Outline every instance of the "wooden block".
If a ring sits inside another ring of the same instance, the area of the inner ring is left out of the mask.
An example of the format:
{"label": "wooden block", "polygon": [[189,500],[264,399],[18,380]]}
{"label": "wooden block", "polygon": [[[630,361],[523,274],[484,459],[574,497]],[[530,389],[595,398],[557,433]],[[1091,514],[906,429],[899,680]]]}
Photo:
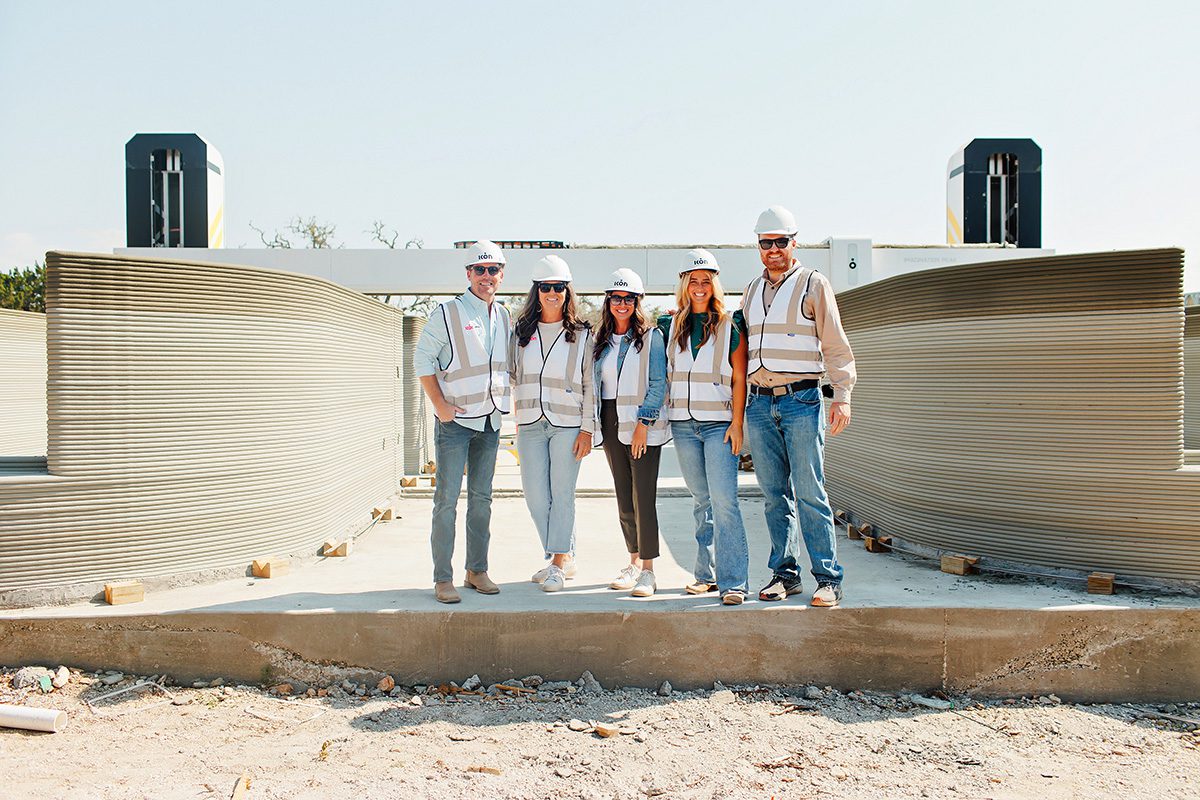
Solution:
{"label": "wooden block", "polygon": [[860,538],[870,536],[874,536],[874,532],[873,525],[869,523],[864,524],[859,526],[858,531]]}
{"label": "wooden block", "polygon": [[847,512],[844,510],[835,510],[834,515],[835,521],[845,523],[847,522]]}
{"label": "wooden block", "polygon": [[353,547],[353,539],[338,541],[326,541],[322,550],[322,555],[328,557],[347,557],[352,553]]}
{"label": "wooden block", "polygon": [[941,571],[949,574],[960,575],[965,575],[970,574],[976,571],[975,566],[979,559],[975,557],[947,554],[941,555]]}
{"label": "wooden block", "polygon": [[863,539],[865,548],[868,552],[877,553],[886,553],[891,551],[891,537],[883,536],[876,537],[874,536],[864,536]]}
{"label": "wooden block", "polygon": [[436,466],[434,461],[430,461],[421,467],[421,474],[432,474],[435,472]]}
{"label": "wooden block", "polygon": [[1109,595],[1114,594],[1114,588],[1115,574],[1111,573],[1095,572],[1088,575],[1087,586],[1087,592],[1091,594],[1102,594]]}
{"label": "wooden block", "polygon": [[401,487],[413,487],[417,486],[418,482],[418,478],[414,476],[412,477],[401,477]]}
{"label": "wooden block", "polygon": [[106,583],[104,589],[106,603],[113,605],[140,602],[144,600],[144,588],[141,582],[133,580]]}
{"label": "wooden block", "polygon": [[858,527],[851,523],[846,524],[847,537],[852,540],[861,540],[863,537]]}
{"label": "wooden block", "polygon": [[377,507],[372,510],[372,519],[377,518],[381,521],[390,521],[393,517],[393,512],[391,507],[383,507],[381,508]]}
{"label": "wooden block", "polygon": [[252,573],[254,577],[268,578],[279,577],[289,572],[290,568],[290,563],[289,559],[275,558],[257,559],[252,562]]}

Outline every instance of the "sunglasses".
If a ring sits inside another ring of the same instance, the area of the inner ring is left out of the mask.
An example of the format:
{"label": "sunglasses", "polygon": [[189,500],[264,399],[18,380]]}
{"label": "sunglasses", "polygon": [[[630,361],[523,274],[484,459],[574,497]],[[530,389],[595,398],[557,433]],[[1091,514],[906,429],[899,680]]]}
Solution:
{"label": "sunglasses", "polygon": [[624,295],[610,294],[608,295],[611,305],[625,305],[634,306],[637,302],[637,295]]}
{"label": "sunglasses", "polygon": [[564,293],[568,285],[564,282],[557,282],[549,283],[543,282],[538,284],[539,293]]}
{"label": "sunglasses", "polygon": [[502,271],[503,267],[494,265],[492,266],[476,266],[468,267],[468,269],[473,270],[476,276],[481,276],[486,274],[494,276]]}
{"label": "sunglasses", "polygon": [[784,237],[759,239],[759,245],[761,249],[766,250],[771,249],[772,245],[781,250],[786,248],[792,240],[792,236]]}

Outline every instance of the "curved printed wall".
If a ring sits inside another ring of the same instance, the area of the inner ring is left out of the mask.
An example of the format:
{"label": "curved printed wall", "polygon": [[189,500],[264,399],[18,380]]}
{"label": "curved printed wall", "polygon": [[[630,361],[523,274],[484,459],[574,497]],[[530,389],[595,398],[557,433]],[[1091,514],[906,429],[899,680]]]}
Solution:
{"label": "curved printed wall", "polygon": [[1200,579],[1200,467],[1183,467],[1183,366],[1182,251],[1172,249],[1054,257],[929,270],[886,280],[839,294],[839,304],[859,368],[852,426],[827,443],[827,478],[832,501],[859,522],[872,522],[881,532],[934,549],[1054,568],[1113,571],[1121,578]]}
{"label": "curved printed wall", "polygon": [[354,530],[369,521],[371,507],[395,493],[401,468],[399,382],[401,314],[393,308],[320,279],[263,269],[109,256],[51,253],[47,259],[48,475],[0,475],[0,603],[15,590],[70,586],[89,592],[108,579],[141,578],[245,565],[255,557],[314,551],[323,538]]}
{"label": "curved printed wall", "polygon": [[46,318],[44,314],[0,309],[0,461],[0,471],[5,471],[18,461],[27,463],[33,458],[46,456]]}

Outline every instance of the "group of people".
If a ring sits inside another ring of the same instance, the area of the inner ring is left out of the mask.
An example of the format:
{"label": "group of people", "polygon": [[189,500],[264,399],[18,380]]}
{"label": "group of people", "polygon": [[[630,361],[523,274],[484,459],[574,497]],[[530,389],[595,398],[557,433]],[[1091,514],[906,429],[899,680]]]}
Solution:
{"label": "group of people", "polygon": [[[697,555],[688,594],[718,593],[724,605],[740,605],[748,594],[749,557],[745,527],[738,500],[739,453],[747,445],[764,498],[772,576],[757,597],[772,602],[803,592],[797,545],[803,539],[816,583],[810,604],[830,608],[841,602],[843,570],[837,560],[833,516],[824,486],[823,453],[825,434],[836,435],[849,423],[855,365],[828,279],[795,260],[797,224],[789,210],[775,205],[761,214],[755,227],[763,270],[745,289],[740,310],[727,310],[717,260],[705,249],[690,250],[680,265],[675,310],[653,321],[646,317],[643,280],[629,268],[612,273],[596,329],[580,319],[569,264],[553,254],[535,264],[531,286],[515,321],[495,296],[504,276],[505,256],[493,242],[479,241],[469,249],[466,270],[470,289],[434,311],[416,346],[416,372],[436,414],[435,453],[437,468],[431,539],[435,599],[443,603],[459,602],[452,569],[457,503],[465,470],[467,487],[465,587],[487,595],[501,591],[487,574],[491,497],[502,414],[514,413],[523,491],[546,561],[531,577],[545,592],[558,592],[575,573],[575,489],[581,460],[598,444],[603,447],[613,478],[621,529],[629,558],[608,586],[645,598],[657,591],[653,562],[660,556],[656,496],[661,448],[672,439],[685,483],[693,497]],[[824,414],[822,378],[832,393]]]}

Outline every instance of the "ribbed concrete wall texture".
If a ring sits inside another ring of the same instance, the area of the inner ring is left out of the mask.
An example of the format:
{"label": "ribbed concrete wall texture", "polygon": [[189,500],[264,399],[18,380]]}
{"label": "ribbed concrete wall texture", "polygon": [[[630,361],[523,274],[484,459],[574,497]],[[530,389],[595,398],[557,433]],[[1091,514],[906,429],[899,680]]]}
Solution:
{"label": "ribbed concrete wall texture", "polygon": [[46,318],[44,314],[0,309],[0,461],[0,474],[19,462],[23,463],[46,454]]}
{"label": "ribbed concrete wall texture", "polygon": [[828,442],[827,478],[834,504],[887,534],[930,548],[1051,568],[1111,571],[1121,578],[1200,580],[1200,467],[1183,465],[1183,362],[1182,251],[1170,249],[1054,257],[947,268],[900,276],[839,294],[839,305],[857,360],[860,382],[853,395],[853,425]]}
{"label": "ribbed concrete wall texture", "polygon": [[321,279],[262,269],[53,252],[47,257],[48,475],[0,475],[0,602],[10,590],[69,586],[91,593],[102,580],[151,577],[234,567],[270,554],[313,553],[322,539],[368,523],[372,506],[396,492],[402,468],[400,364],[402,314],[397,310]]}
{"label": "ribbed concrete wall texture", "polygon": [[1185,397],[1184,436],[1186,449],[1200,450],[1200,306],[1191,306],[1186,309],[1184,344],[1184,375]]}

